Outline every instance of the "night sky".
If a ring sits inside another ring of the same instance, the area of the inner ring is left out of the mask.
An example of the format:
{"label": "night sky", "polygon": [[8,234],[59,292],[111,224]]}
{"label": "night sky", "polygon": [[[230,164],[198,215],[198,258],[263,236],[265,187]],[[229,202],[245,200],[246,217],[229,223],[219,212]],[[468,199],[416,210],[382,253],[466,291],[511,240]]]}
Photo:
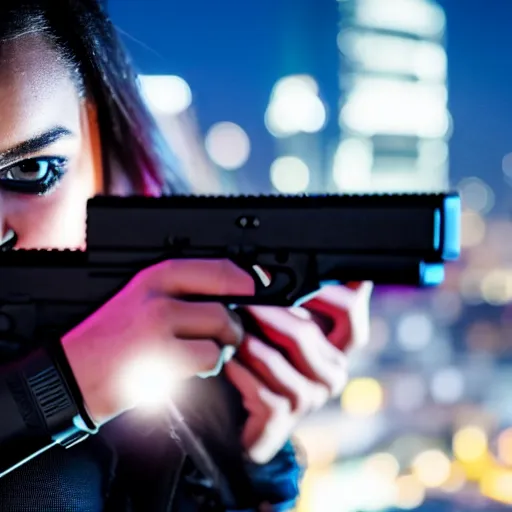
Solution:
{"label": "night sky", "polygon": [[[109,0],[110,11],[140,71],[149,74],[177,74],[185,78],[191,86],[201,126],[204,131],[217,121],[232,121],[241,125],[251,137],[253,151],[245,172],[259,178],[256,182],[267,179],[268,168],[275,155],[273,140],[265,129],[263,117],[272,87],[281,76],[292,73],[310,73],[318,80],[322,95],[332,112],[338,108],[337,69],[338,59],[336,41],[338,25],[337,2],[333,0],[259,0],[255,2],[242,2],[238,0],[197,1],[155,0]],[[453,186],[465,176],[479,176],[490,184],[498,196],[497,212],[503,207],[505,198],[512,192],[504,183],[501,162],[504,155],[512,151],[512,45],[510,28],[512,24],[512,2],[505,0],[444,0],[440,3],[446,10],[448,26],[447,39],[448,44],[450,108],[454,121],[454,131],[451,143],[451,173]],[[324,142],[332,142],[337,133],[335,116],[331,116],[323,137]]]}

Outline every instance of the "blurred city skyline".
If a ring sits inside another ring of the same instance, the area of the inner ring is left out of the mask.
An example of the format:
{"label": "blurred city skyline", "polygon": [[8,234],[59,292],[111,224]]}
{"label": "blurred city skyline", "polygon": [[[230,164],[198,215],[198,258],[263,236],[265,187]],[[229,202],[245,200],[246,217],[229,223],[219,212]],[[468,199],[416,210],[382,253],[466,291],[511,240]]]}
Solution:
{"label": "blurred city skyline", "polygon": [[[404,110],[383,120],[382,112],[359,108],[379,97],[376,108],[410,89],[368,90],[350,118],[357,137],[373,126],[394,130],[399,122],[431,135],[423,141],[385,137],[377,141],[389,166],[398,161],[396,148],[426,147],[424,167],[434,169],[449,148],[449,188],[458,188],[463,198],[462,238],[463,254],[459,263],[447,266],[445,285],[437,290],[376,292],[373,307],[371,344],[350,356],[351,379],[341,398],[305,423],[298,434],[310,461],[299,512],[362,512],[392,510],[393,502],[403,510],[440,511],[501,510],[499,503],[512,506],[512,401],[508,398],[512,381],[512,243],[512,100],[512,71],[507,69],[512,3],[501,0],[439,0],[446,19],[446,34],[448,105],[453,125],[449,132],[432,139],[432,111],[423,105],[417,120]],[[142,75],[144,89],[166,134],[194,175],[194,183],[202,190],[252,193],[271,192],[273,183],[278,190],[292,193],[308,186],[321,190],[325,182],[320,176],[333,172],[330,160],[340,142],[339,113],[349,96],[340,93],[340,28],[353,29],[340,15],[340,5],[375,7],[388,22],[394,15],[382,5],[433,6],[434,0],[264,0],[248,3],[225,0],[192,3],[161,0],[109,0],[111,13]],[[400,68],[399,54],[409,66],[413,52],[400,42],[386,53],[375,38],[360,49],[373,64]],[[435,78],[437,100],[431,105],[444,108],[444,53],[429,47],[418,63],[421,73]],[[415,175],[405,176],[390,175],[389,190],[414,187]],[[438,180],[422,181],[419,190],[445,183],[441,172]],[[400,23],[407,17],[397,8],[395,23]],[[412,155],[411,171],[417,172],[417,155]],[[418,16],[411,22],[425,26],[426,18]],[[412,94],[407,105],[422,107]],[[432,100],[430,92],[420,97]],[[172,75],[160,79],[150,75]]]}
{"label": "blurred city skyline", "polygon": [[[225,121],[237,123],[249,134],[252,149],[249,161],[240,172],[244,182],[256,189],[268,191],[268,172],[276,153],[274,140],[265,127],[264,116],[272,89],[279,79],[290,74],[310,74],[316,79],[329,114],[320,142],[326,151],[338,134],[336,111],[339,99],[337,34],[339,26],[338,3],[334,0],[265,0],[248,4],[229,0],[193,3],[162,0],[109,0],[110,11],[140,71],[145,74],[171,74],[183,77],[191,87],[200,127],[205,134],[214,123]],[[497,194],[495,213],[508,212],[510,193],[502,172],[502,158],[512,151],[512,102],[508,97],[512,88],[512,71],[507,68],[510,44],[507,39],[509,22],[512,17],[512,3],[498,0],[483,3],[476,0],[440,0],[446,13],[449,90],[449,108],[454,121],[454,129],[450,144],[450,167],[451,185],[455,187],[462,178],[473,176],[483,177]]]}

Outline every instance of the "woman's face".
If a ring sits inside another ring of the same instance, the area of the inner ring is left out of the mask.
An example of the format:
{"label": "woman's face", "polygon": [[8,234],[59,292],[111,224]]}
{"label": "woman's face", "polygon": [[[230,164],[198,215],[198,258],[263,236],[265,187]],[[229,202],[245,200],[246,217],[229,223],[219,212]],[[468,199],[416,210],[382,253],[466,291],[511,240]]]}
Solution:
{"label": "woman's face", "polygon": [[101,162],[97,140],[98,134],[93,108],[81,98],[63,59],[46,41],[42,34],[30,34],[0,43],[0,241],[5,240],[10,230],[17,234],[19,248],[76,248],[84,245],[86,201],[100,190]]}

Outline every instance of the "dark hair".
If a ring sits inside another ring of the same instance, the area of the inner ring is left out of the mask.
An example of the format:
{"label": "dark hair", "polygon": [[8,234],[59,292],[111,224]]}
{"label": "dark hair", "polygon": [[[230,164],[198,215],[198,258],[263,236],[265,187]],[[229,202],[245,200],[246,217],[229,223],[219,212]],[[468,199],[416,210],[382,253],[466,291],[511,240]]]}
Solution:
{"label": "dark hair", "polygon": [[62,54],[68,64],[80,91],[90,97],[96,105],[103,151],[105,185],[107,192],[112,185],[112,175],[111,160],[117,163],[123,170],[135,192],[140,193],[148,189],[148,180],[154,183],[165,194],[186,192],[188,188],[178,166],[178,161],[167,145],[142,97],[135,70],[114,27],[105,10],[105,1],[93,0],[0,0],[0,42],[27,32],[43,32]]}

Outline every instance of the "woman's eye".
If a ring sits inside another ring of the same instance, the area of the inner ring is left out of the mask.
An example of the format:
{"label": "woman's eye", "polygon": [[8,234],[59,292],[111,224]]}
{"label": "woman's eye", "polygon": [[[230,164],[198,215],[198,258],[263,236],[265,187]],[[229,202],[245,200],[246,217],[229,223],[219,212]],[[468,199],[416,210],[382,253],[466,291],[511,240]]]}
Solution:
{"label": "woman's eye", "polygon": [[36,158],[20,162],[0,171],[0,187],[17,192],[29,194],[46,194],[57,184],[65,173],[67,160],[63,158]]}
{"label": "woman's eye", "polygon": [[10,168],[6,172],[5,179],[16,180],[36,181],[44,179],[48,172],[51,164],[48,160],[33,160],[21,163]]}

